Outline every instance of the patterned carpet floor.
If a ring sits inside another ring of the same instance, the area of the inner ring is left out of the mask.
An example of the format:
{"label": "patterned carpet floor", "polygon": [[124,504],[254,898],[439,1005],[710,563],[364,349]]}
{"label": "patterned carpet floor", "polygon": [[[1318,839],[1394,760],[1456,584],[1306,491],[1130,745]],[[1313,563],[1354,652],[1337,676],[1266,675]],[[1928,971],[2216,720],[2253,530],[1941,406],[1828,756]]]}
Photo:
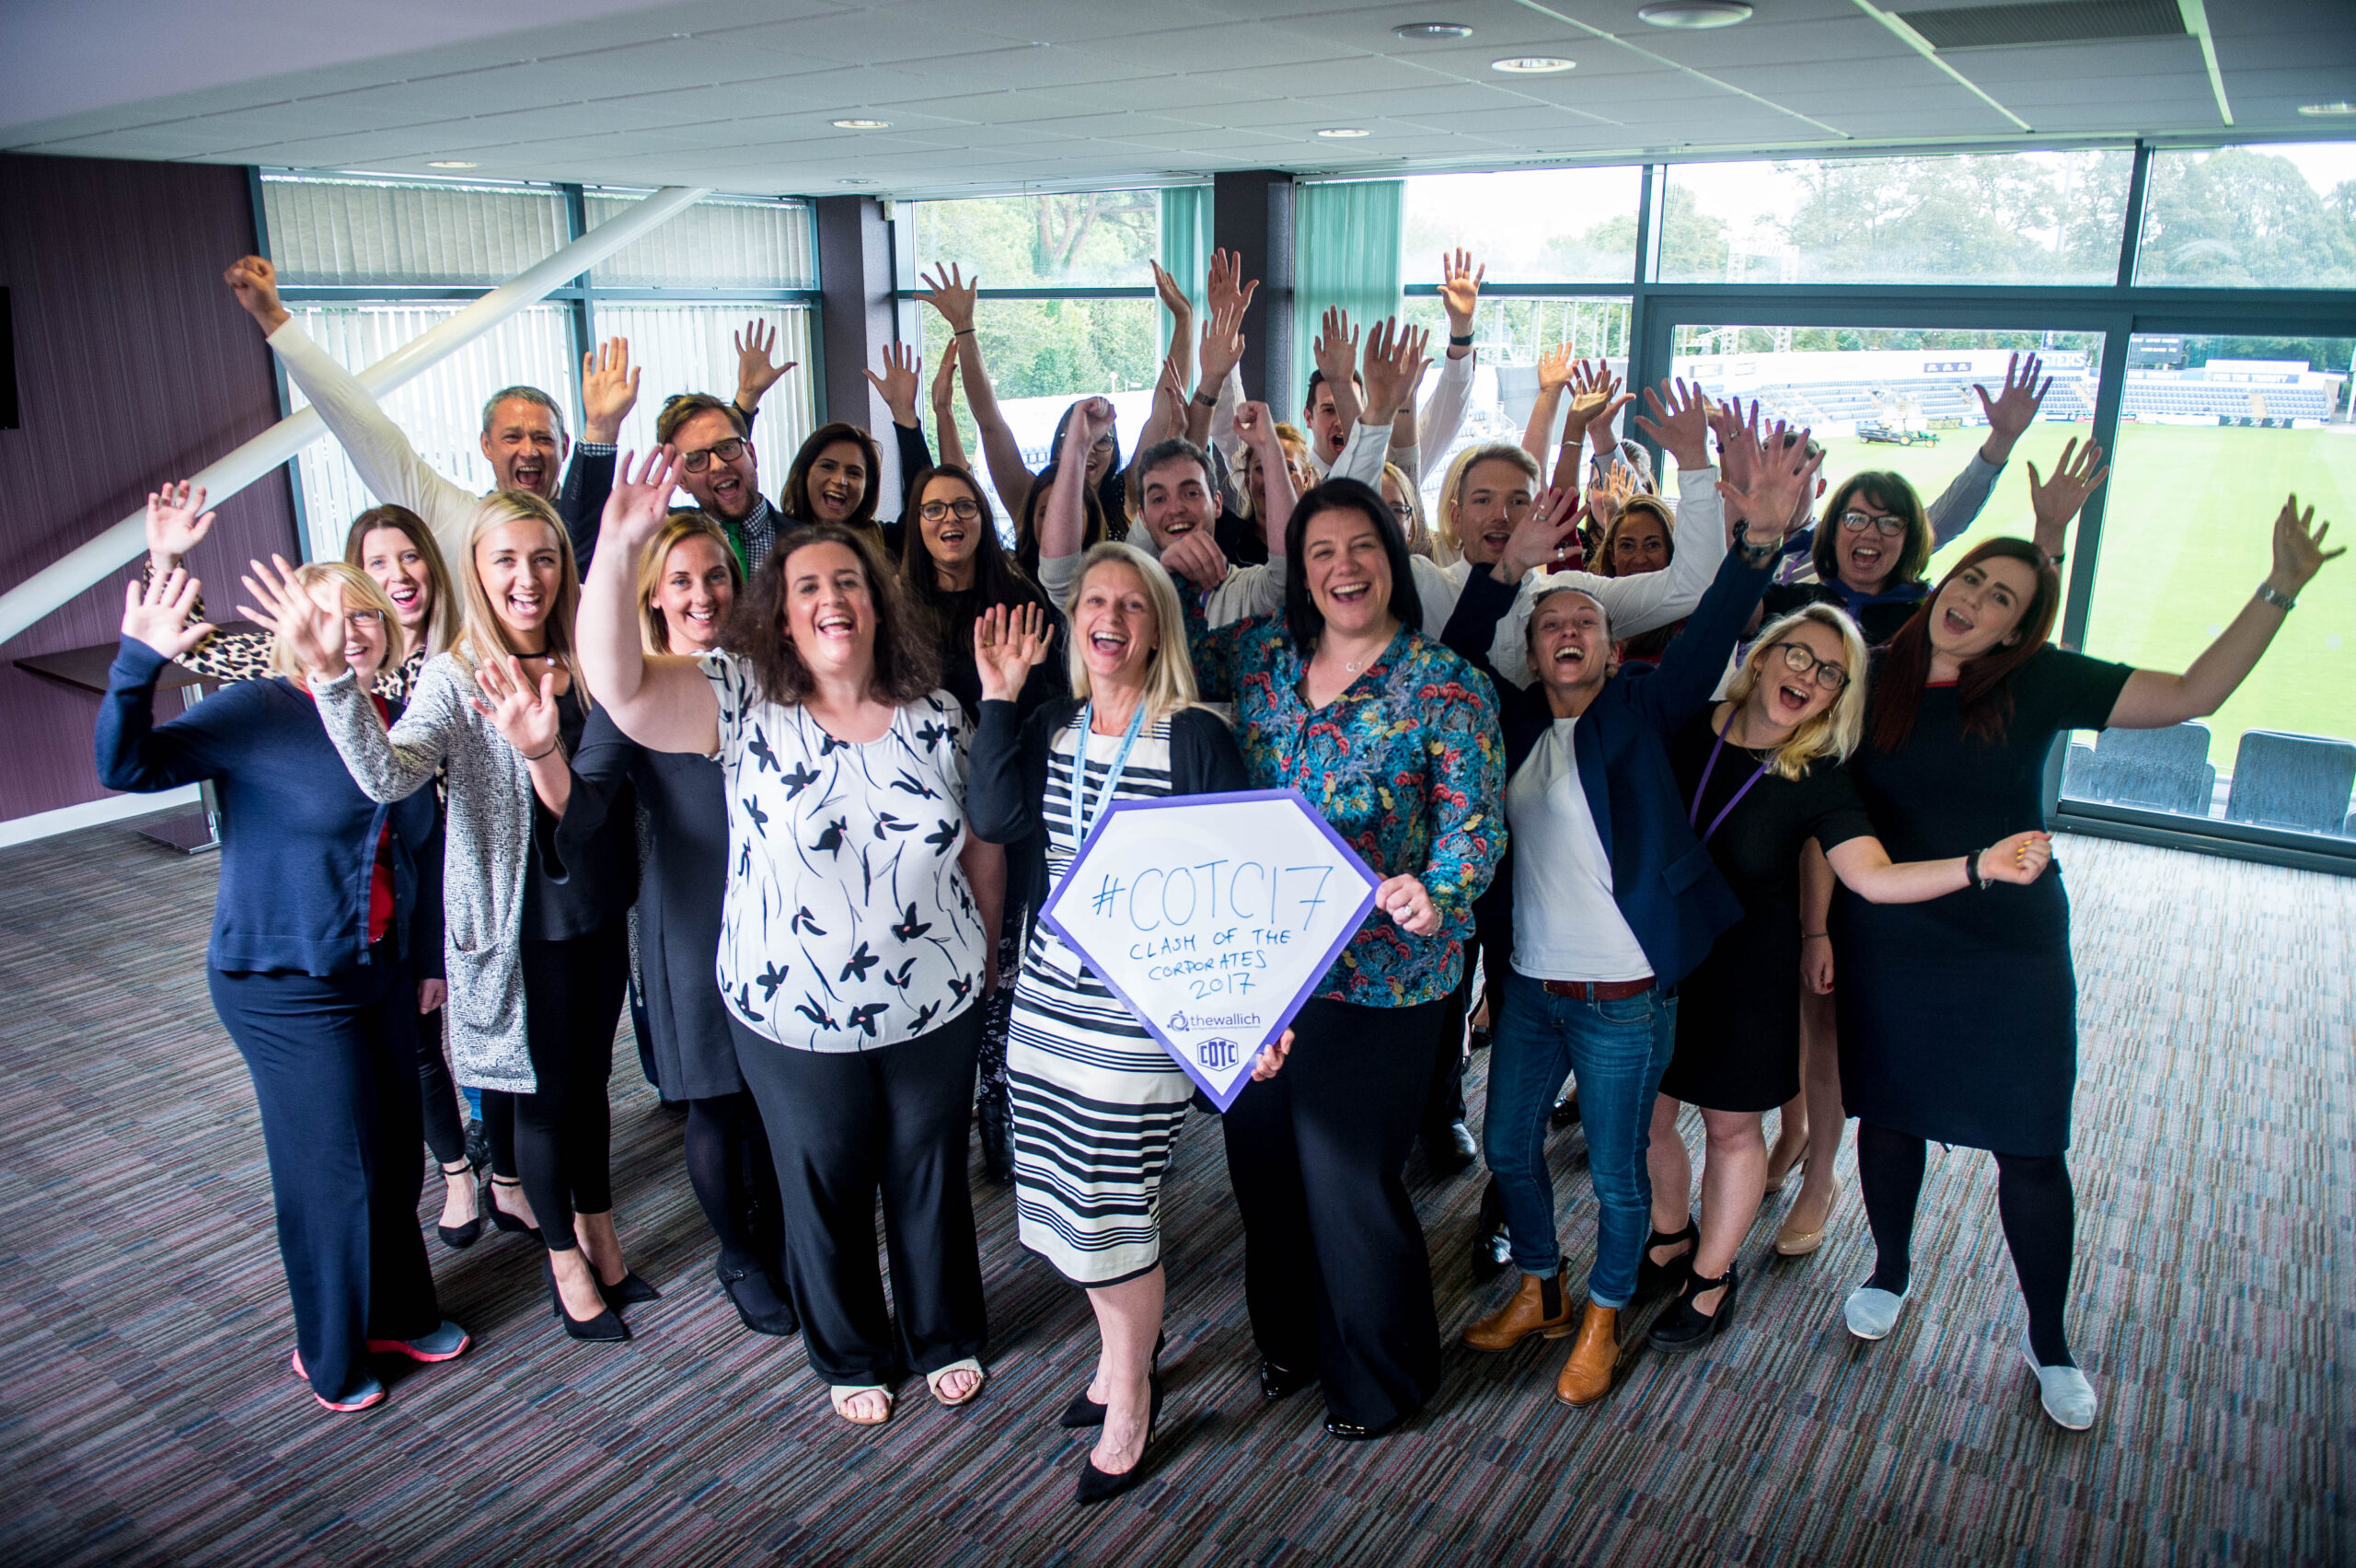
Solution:
{"label": "patterned carpet floor", "polygon": [[[666,1294],[633,1312],[628,1346],[574,1345],[550,1322],[527,1241],[498,1235],[459,1254],[429,1239],[446,1310],[477,1335],[462,1361],[395,1378],[388,1404],[358,1418],[326,1415],[285,1372],[291,1333],[251,1088],[207,1002],[202,970],[215,864],[166,854],[118,825],[0,853],[0,1562],[291,1564],[1096,1563],[2316,1563],[2356,1562],[2350,1485],[2356,1011],[2356,882],[2104,841],[2066,839],[2083,996],[2073,1340],[2106,1406],[2095,1432],[2072,1436],[2045,1421],[2017,1349],[2023,1325],[1985,1156],[1932,1149],[1909,1314],[1891,1339],[1866,1348],[1841,1332],[1840,1299],[1870,1268],[1870,1244],[1852,1191],[1814,1259],[1777,1263],[1766,1249],[1785,1199],[1770,1200],[1745,1247],[1741,1316],[1708,1351],[1674,1361],[1640,1354],[1606,1402],[1582,1413],[1551,1400],[1561,1342],[1491,1357],[1450,1348],[1442,1391],[1402,1435],[1353,1447],[1325,1437],[1314,1394],[1263,1408],[1242,1295],[1242,1250],[1215,1125],[1189,1124],[1167,1210],[1171,1400],[1144,1484],[1085,1513],[1068,1502],[1090,1437],[1054,1424],[1094,1356],[1086,1302],[1016,1244],[1011,1195],[976,1179],[994,1345],[987,1391],[965,1411],[941,1411],[912,1383],[888,1427],[857,1432],[834,1420],[797,1344],[745,1334],[710,1276],[711,1243],[678,1164],[678,1136],[621,1045],[614,1085],[618,1218],[635,1265]],[[1431,1243],[1441,1325],[1451,1340],[1511,1283],[1474,1283],[1466,1252],[1480,1180],[1434,1181],[1417,1163],[1409,1175]],[[1567,1250],[1582,1272],[1594,1216],[1576,1132],[1553,1137]]]}

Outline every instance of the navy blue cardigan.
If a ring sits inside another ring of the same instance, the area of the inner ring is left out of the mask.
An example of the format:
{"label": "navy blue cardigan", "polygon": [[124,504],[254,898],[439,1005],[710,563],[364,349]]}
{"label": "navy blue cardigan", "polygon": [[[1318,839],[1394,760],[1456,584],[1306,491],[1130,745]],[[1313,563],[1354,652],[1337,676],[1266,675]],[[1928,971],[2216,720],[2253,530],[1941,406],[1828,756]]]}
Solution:
{"label": "navy blue cardigan", "polygon": [[159,727],[153,724],[152,701],[164,654],[126,636],[112,664],[94,737],[100,782],[117,791],[155,792],[210,778],[216,783],[222,840],[220,882],[207,962],[225,973],[294,971],[324,978],[367,963],[366,917],[375,847],[389,817],[393,831],[394,938],[422,979],[442,976],[439,810],[434,790],[428,787],[388,807],[362,793],[332,744],[311,699],[279,677],[237,682]]}
{"label": "navy blue cardigan", "polygon": [[[1573,748],[1581,784],[1612,868],[1614,900],[1662,986],[1676,985],[1708,954],[1717,936],[1742,918],[1742,907],[1691,825],[1668,751],[1670,737],[1709,702],[1730,653],[1769,581],[1773,562],[1753,571],[1730,550],[1706,594],[1656,667],[1632,663],[1606,683],[1573,730]],[[1498,696],[1509,778],[1555,721],[1542,685],[1520,688],[1496,674],[1486,658],[1497,624],[1515,602],[1516,590],[1479,565],[1471,573],[1442,640],[1488,674]]]}

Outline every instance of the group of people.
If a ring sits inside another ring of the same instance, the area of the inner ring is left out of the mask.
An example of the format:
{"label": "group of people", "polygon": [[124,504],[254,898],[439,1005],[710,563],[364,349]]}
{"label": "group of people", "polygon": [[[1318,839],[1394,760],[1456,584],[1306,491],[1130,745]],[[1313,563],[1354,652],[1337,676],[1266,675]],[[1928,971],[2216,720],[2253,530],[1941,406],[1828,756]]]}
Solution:
{"label": "group of people", "polygon": [[[264,633],[217,632],[180,560],[210,526],[202,490],[160,488],[95,743],[103,781],[125,790],[217,780],[225,844],[208,981],[259,1098],[297,1334],[293,1369],[330,1411],[381,1403],[372,1354],[447,1361],[469,1338],[441,1316],[416,1213],[423,1139],[445,1175],[443,1241],[471,1246],[487,1220],[537,1242],[555,1322],[574,1340],[618,1342],[655,1288],[630,1269],[608,1173],[611,1051],[626,999],[717,1242],[716,1275],[749,1332],[798,1336],[845,1423],[883,1424],[908,1371],[953,1408],[984,1392],[990,1341],[967,1159],[977,1119],[987,1174],[1014,1182],[1020,1240],[1089,1295],[1102,1354],[1059,1420],[1102,1430],[1076,1481],[1084,1504],[1136,1483],[1162,1405],[1162,1193],[1192,1082],[1038,909],[1113,802],[1292,788],[1380,878],[1369,913],[1221,1119],[1265,1399],[1321,1386],[1333,1437],[1380,1438],[1432,1399],[1443,1364],[1426,1242],[1403,1178],[1416,1142],[1443,1172],[1474,1159],[1461,1095],[1469,1037],[1491,1050],[1483,1143],[1515,1287],[1462,1337],[1476,1352],[1573,1338],[1554,1391],[1573,1406],[1605,1397],[1647,1297],[1656,1350],[1704,1345],[1737,1311],[1737,1247],[1782,1171],[1803,1160],[1812,1213],[1777,1239],[1796,1255],[1821,1239],[1844,1116],[1861,1118],[1857,1161],[1877,1261],[1843,1309],[1852,1334],[1881,1339],[1902,1315],[1926,1139],[1989,1150],[2027,1315],[2026,1355],[2052,1419],[2083,1429],[2096,1405],[2067,1338],[2074,1026],[2067,904],[2040,817],[2043,759],[2062,730],[2164,726],[2216,710],[2331,552],[2292,498],[2258,594],[2184,675],[2127,669],[2051,645],[2066,526],[2103,473],[2092,450],[2032,480],[2034,536],[1991,538],[1930,580],[1932,552],[1975,516],[2041,396],[2033,359],[1988,397],[1989,442],[1934,508],[1886,472],[1826,487],[1808,435],[1679,383],[1647,390],[1634,424],[1677,461],[1673,504],[1613,421],[1628,399],[1605,369],[1551,355],[1529,439],[1458,454],[1426,522],[1420,466],[1454,444],[1472,377],[1479,274],[1461,252],[1446,260],[1449,339],[1419,410],[1427,335],[1327,314],[1298,426],[1244,395],[1236,373],[1253,283],[1220,252],[1202,322],[1161,273],[1177,327],[1152,417],[1126,456],[1106,399],[1076,401],[1034,474],[997,412],[962,272],[927,280],[951,335],[932,386],[937,453],[917,416],[920,365],[897,350],[871,378],[893,417],[904,503],[879,525],[881,449],[853,423],[821,427],[767,500],[752,433],[774,335],[742,333],[736,393],[669,398],[647,455],[614,450],[640,378],[619,340],[583,361],[581,440],[548,393],[507,386],[486,400],[481,444],[498,486],[477,497],[422,463],[363,388],[289,320],[265,260],[239,260],[225,280],[383,503],[352,519],[342,562],[253,562],[237,599]],[[1588,1146],[1597,1223],[1583,1299],[1567,1286],[1545,1140],[1568,1078]],[[156,725],[149,698],[173,659],[225,683],[184,716]],[[1010,538],[956,439],[952,375],[963,383]],[[479,1095],[491,1180],[477,1189],[457,1087]],[[1698,1215],[1679,1114],[1690,1104],[1706,1128]]]}

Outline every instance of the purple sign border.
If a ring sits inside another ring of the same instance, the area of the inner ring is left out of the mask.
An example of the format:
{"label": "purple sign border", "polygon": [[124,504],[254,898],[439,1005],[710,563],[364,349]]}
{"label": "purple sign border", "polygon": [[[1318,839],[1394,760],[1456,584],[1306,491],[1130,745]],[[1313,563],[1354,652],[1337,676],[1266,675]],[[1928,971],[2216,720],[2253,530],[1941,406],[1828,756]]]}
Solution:
{"label": "purple sign border", "polygon": [[1281,1010],[1277,1020],[1253,1047],[1253,1055],[1280,1035],[1314,994],[1316,986],[1360,929],[1381,880],[1295,789],[1288,788],[1176,796],[1155,800],[1116,801],[1104,811],[1040,911],[1040,917],[1073,951],[1224,1113],[1252,1080],[1248,1071],[1239,1074],[1225,1092],[1206,1079],[1162,1030],[1095,962],[1081,942],[1057,919],[1055,911],[1096,842],[1119,813],[1288,799],[1307,822],[1313,824],[1364,882],[1363,894],[1346,925]]}

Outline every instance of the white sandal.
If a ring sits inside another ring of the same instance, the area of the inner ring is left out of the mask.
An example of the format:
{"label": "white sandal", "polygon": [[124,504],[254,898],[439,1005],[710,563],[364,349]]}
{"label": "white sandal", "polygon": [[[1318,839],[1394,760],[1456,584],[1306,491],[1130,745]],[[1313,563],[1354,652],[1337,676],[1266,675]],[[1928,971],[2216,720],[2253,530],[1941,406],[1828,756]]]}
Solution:
{"label": "white sandal", "polygon": [[[937,1402],[946,1408],[956,1408],[971,1402],[981,1391],[987,1380],[987,1373],[977,1359],[964,1358],[925,1375],[929,1389]],[[941,1382],[950,1373],[964,1371],[974,1374],[974,1382],[963,1396],[953,1399],[942,1395]]]}
{"label": "white sandal", "polygon": [[[890,1419],[895,1397],[891,1388],[876,1385],[829,1385],[830,1401],[835,1414],[848,1424],[860,1426],[882,1425]],[[858,1396],[869,1393],[880,1394],[884,1402],[884,1415],[872,1419],[864,1419],[851,1414],[849,1407],[851,1401]]]}

